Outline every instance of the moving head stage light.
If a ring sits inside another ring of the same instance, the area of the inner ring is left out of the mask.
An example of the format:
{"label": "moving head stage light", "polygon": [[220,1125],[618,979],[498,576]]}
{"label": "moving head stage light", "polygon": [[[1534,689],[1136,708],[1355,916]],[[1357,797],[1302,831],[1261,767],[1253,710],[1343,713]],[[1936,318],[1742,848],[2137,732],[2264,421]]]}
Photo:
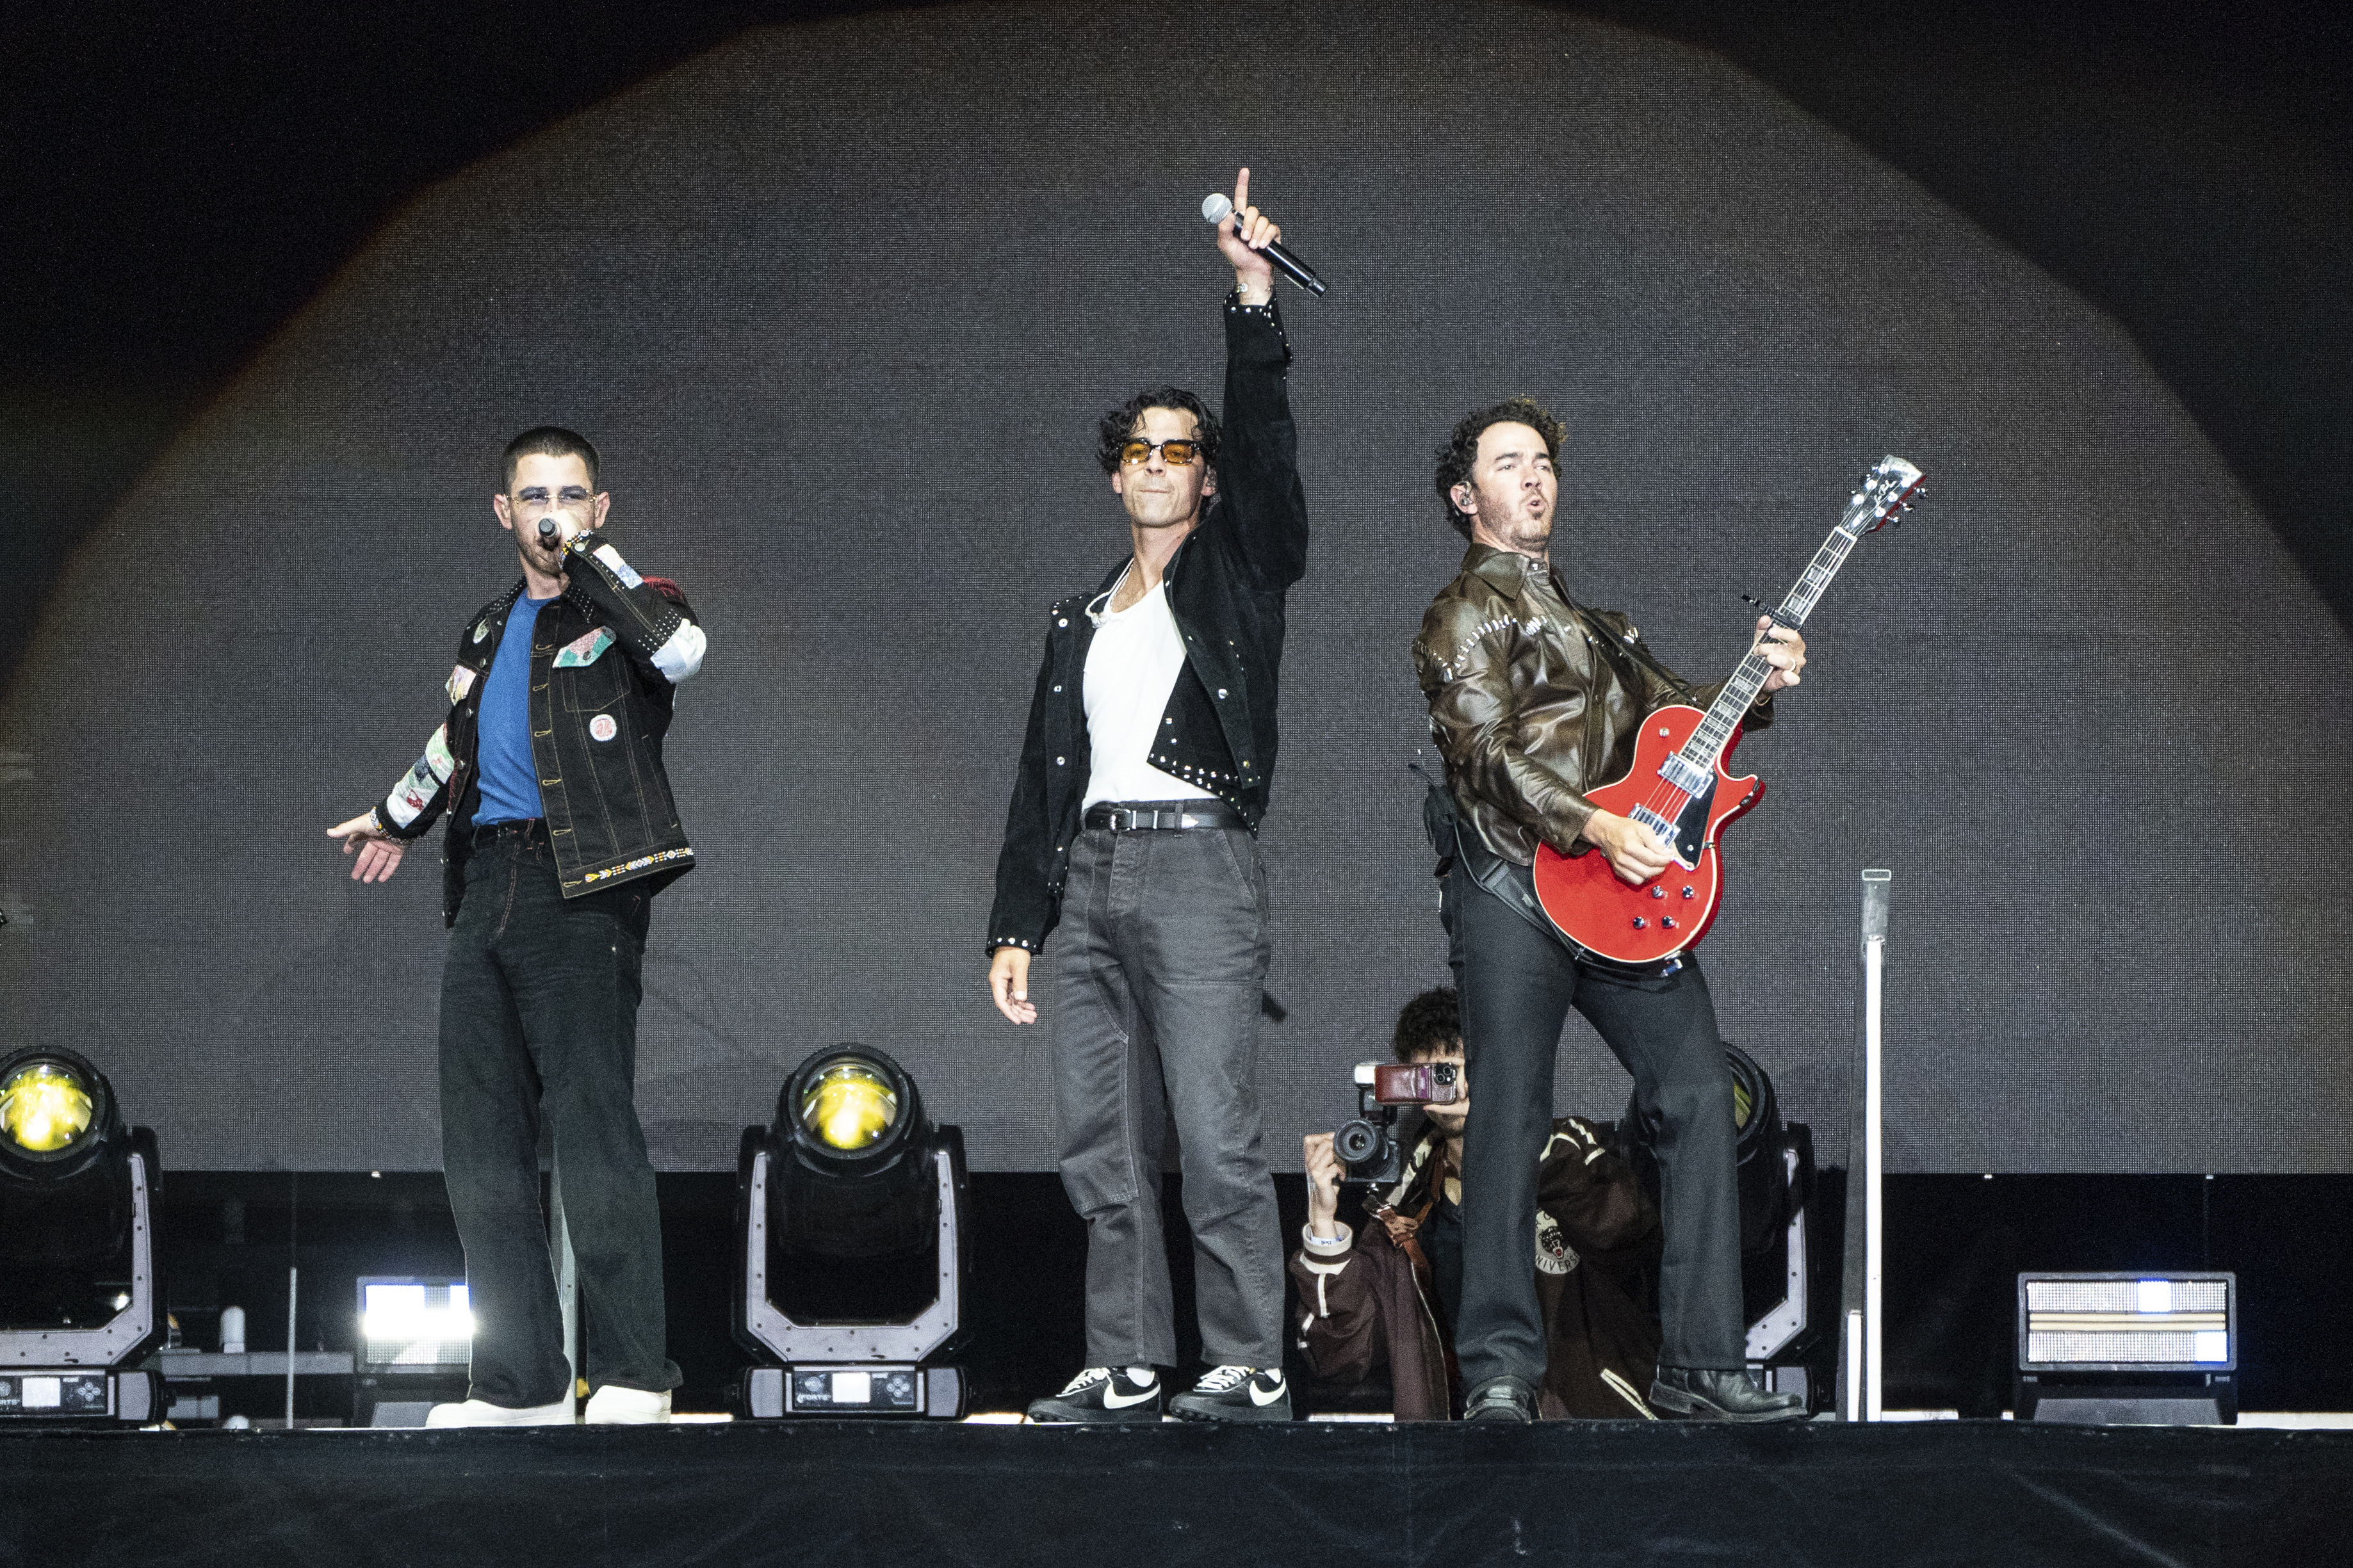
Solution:
{"label": "moving head stage light", "polygon": [[70,1050],[20,1049],[0,1060],[0,1421],[152,1422],[161,1408],[158,1374],[122,1369],[143,1357],[164,1337],[165,1310],[153,1260],[158,1163],[153,1132],[122,1125],[111,1087],[89,1061]]}
{"label": "moving head stage light", "polygon": [[809,1056],[784,1085],[773,1125],[745,1129],[739,1164],[738,1226],[743,1245],[743,1279],[733,1311],[736,1338],[748,1351],[784,1363],[746,1369],[742,1394],[749,1415],[887,1415],[953,1418],[962,1415],[965,1390],[958,1369],[929,1363],[959,1341],[965,1248],[965,1165],[960,1129],[930,1123],[913,1079],[886,1053],[849,1043]]}

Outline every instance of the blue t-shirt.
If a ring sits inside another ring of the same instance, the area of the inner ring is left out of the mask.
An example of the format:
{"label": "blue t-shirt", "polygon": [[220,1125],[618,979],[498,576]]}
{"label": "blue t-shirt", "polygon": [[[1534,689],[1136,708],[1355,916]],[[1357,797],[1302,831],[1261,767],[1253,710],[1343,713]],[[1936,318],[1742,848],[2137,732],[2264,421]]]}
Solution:
{"label": "blue t-shirt", "polygon": [[530,742],[528,704],[533,632],[539,611],[554,598],[519,598],[509,614],[493,663],[484,685],[478,714],[480,807],[473,820],[477,826],[533,819],[544,816]]}

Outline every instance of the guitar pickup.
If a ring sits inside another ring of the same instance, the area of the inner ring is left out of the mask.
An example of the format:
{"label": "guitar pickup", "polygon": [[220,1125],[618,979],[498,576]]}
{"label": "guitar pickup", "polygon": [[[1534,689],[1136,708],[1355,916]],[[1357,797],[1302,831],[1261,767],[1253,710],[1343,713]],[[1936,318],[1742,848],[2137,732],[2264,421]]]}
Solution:
{"label": "guitar pickup", "polygon": [[1658,769],[1659,775],[1674,787],[1688,795],[1698,795],[1704,792],[1711,782],[1711,771],[1679,753],[1667,757]]}

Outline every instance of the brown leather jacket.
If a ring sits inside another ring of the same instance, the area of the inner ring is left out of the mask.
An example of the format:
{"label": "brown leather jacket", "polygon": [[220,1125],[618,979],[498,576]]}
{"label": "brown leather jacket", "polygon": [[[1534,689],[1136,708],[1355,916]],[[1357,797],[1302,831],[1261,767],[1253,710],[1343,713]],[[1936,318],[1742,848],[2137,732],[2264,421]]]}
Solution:
{"label": "brown leather jacket", "polygon": [[[1631,763],[1638,721],[1650,711],[1676,702],[1707,708],[1723,686],[1691,687],[1653,659],[1625,614],[1578,607],[1566,594],[1557,573],[1521,554],[1473,542],[1456,578],[1432,601],[1412,647],[1415,664],[1458,813],[1494,856],[1516,865],[1530,865],[1539,840],[1565,855],[1588,848],[1577,836],[1593,808],[1585,792],[1620,778]],[[1771,723],[1771,700],[1767,697],[1753,706],[1743,723],[1751,731]]]}
{"label": "brown leather jacket", "polygon": [[[1660,1218],[1629,1167],[1588,1121],[1562,1117],[1541,1153],[1533,1254],[1539,1303],[1546,1328],[1547,1360],[1538,1408],[1546,1418],[1649,1418],[1647,1400],[1660,1342],[1653,1283],[1661,1255]],[[1435,1139],[1426,1134],[1412,1151],[1405,1182],[1376,1201],[1407,1221],[1408,1240],[1401,1246],[1380,1219],[1367,1219],[1361,1235],[1343,1223],[1336,1242],[1318,1244],[1309,1236],[1289,1264],[1301,1306],[1297,1342],[1319,1384],[1351,1386],[1387,1370],[1398,1422],[1451,1419],[1453,1402],[1450,1362],[1423,1260],[1410,1233],[1432,1208]]]}

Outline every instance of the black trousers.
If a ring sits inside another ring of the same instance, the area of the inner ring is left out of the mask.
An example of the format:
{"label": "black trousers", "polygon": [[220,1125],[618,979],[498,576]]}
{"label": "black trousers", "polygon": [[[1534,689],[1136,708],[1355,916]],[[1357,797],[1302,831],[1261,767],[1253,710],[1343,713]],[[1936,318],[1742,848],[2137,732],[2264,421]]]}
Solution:
{"label": "black trousers", "polygon": [[1663,1364],[1732,1370],[1746,1364],[1731,1083],[1711,998],[1694,959],[1669,976],[1636,976],[1574,960],[1567,947],[1472,879],[1458,858],[1448,894],[1461,962],[1459,981],[1471,1094],[1462,1172],[1463,1279],[1456,1346],[1466,1387],[1505,1373],[1540,1386],[1546,1362],[1546,1337],[1535,1285],[1535,1201],[1539,1156],[1551,1130],[1556,1062],[1561,1031],[1571,1006],[1584,1016],[1634,1079],[1637,1104],[1663,1125],[1658,1142],[1664,1243],[1661,1292]]}
{"label": "black trousers", "polygon": [[667,1352],[656,1184],[634,1105],[636,1023],[649,899],[626,887],[565,900],[543,830],[488,837],[466,862],[464,897],[448,943],[441,994],[440,1075],[445,1177],[464,1255],[474,1318],[470,1396],[513,1408],[549,1404],[567,1394],[570,1380],[540,1188],[538,1154],[543,1121],[552,1129],[585,1310],[586,1381],[661,1393],[681,1381]]}

